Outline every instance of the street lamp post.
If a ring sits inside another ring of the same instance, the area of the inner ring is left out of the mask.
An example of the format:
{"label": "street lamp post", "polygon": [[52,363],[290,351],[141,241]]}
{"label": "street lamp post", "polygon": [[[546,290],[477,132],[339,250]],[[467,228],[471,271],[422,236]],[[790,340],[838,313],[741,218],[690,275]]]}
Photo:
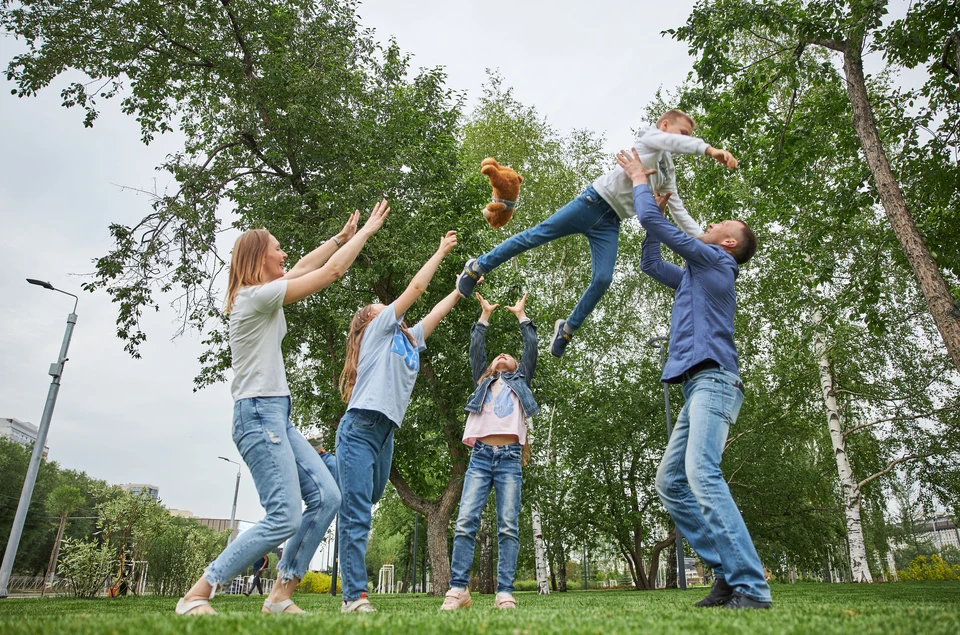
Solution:
{"label": "street lamp post", "polygon": [[29,283],[73,297],[75,301],[72,312],[68,315],[66,328],[58,360],[50,366],[48,373],[52,378],[38,431],[13,524],[11,528],[7,545],[0,570],[0,599],[8,596],[8,585],[27,514],[31,501],[45,445],[50,423],[55,406],[65,362],[68,361],[67,354],[74,327],[77,320],[76,310],[78,299],[76,295],[57,289],[48,282],[32,279],[26,279]]}
{"label": "street lamp post", "polygon": [[238,468],[235,490],[231,515],[230,526],[231,531],[228,537],[228,545],[232,542],[235,530],[236,530],[236,525],[235,521],[238,495],[241,473],[240,464],[224,457],[220,456],[219,459],[235,464]]}
{"label": "street lamp post", "polygon": [[[675,526],[675,539],[677,555],[677,565],[678,585],[683,590],[687,589],[685,570],[685,558],[681,532],[679,528]],[[672,433],[672,425],[668,386],[667,382],[662,382],[664,397],[667,435],[668,443]],[[648,339],[648,345],[654,348],[659,348],[661,368],[665,365],[666,353],[665,343],[669,341],[668,337],[659,336]]]}

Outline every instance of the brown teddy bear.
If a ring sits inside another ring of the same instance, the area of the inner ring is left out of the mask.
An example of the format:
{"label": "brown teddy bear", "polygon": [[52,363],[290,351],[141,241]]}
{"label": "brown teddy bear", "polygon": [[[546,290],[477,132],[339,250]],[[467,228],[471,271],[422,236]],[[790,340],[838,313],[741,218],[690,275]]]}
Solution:
{"label": "brown teddy bear", "polygon": [[506,225],[512,217],[518,198],[523,177],[511,168],[499,165],[495,158],[489,157],[482,161],[481,173],[489,178],[493,191],[492,195],[493,201],[487,204],[482,213],[485,219],[491,227],[499,229]]}

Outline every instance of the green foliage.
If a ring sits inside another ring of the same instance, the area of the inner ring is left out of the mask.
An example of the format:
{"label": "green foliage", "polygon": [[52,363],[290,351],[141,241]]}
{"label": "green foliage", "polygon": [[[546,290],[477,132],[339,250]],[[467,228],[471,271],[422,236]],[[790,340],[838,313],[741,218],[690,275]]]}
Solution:
{"label": "green foliage", "polygon": [[79,539],[64,539],[61,549],[58,572],[62,577],[66,578],[75,597],[80,598],[91,598],[100,595],[104,590],[105,585],[112,575],[114,562],[114,551],[107,545],[95,540]]}
{"label": "green foliage", "polygon": [[[325,594],[330,592],[331,588],[331,576],[322,572],[308,571],[298,585],[297,589],[302,592],[316,594]],[[341,592],[341,583],[338,575],[337,588],[337,592]]]}
{"label": "green foliage", "polygon": [[154,593],[169,596],[182,596],[200,576],[208,564],[213,561],[226,545],[227,532],[218,533],[192,519],[175,517],[168,516],[152,528],[153,535],[146,537],[148,545],[145,550],[144,557],[148,564],[149,577]]}
{"label": "green foliage", "polygon": [[922,555],[911,561],[906,570],[899,570],[898,575],[901,580],[909,582],[930,581],[960,581],[960,564],[948,564],[939,555],[933,554],[928,561],[927,557]]}

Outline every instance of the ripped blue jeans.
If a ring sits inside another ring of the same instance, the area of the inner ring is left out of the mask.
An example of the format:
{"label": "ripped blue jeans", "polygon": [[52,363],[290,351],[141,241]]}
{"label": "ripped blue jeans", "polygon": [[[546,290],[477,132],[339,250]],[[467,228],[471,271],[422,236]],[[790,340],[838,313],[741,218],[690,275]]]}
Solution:
{"label": "ripped blue jeans", "polygon": [[245,398],[235,402],[233,418],[233,440],[250,471],[266,514],[265,518],[238,536],[206,569],[204,577],[211,584],[229,585],[230,581],[259,558],[287,540],[278,568],[278,578],[282,581],[302,579],[341,502],[340,492],[334,477],[319,454],[290,422],[290,396]]}

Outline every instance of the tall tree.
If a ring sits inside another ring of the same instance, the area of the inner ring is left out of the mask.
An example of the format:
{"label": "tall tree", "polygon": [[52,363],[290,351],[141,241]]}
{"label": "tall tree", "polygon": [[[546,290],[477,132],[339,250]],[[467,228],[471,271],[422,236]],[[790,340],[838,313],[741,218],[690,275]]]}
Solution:
{"label": "tall tree", "polygon": [[85,497],[79,488],[69,485],[61,485],[50,492],[46,499],[46,509],[48,513],[58,517],[58,529],[44,579],[41,595],[45,594],[47,584],[52,582],[56,569],[56,565],[68,517],[82,507],[86,501]]}

